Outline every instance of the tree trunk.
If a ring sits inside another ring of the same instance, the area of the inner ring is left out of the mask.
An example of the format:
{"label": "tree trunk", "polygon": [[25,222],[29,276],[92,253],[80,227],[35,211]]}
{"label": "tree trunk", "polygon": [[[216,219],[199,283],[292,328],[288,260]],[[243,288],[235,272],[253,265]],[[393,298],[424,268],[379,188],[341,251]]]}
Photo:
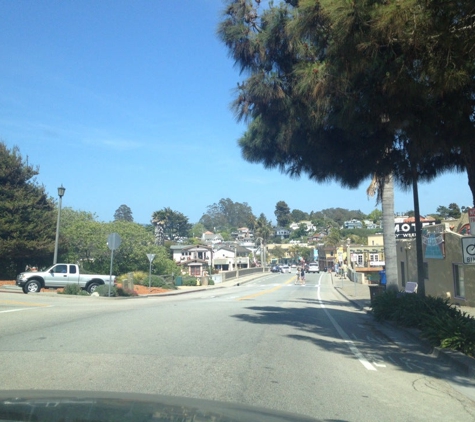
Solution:
{"label": "tree trunk", "polygon": [[468,179],[468,184],[472,194],[472,206],[475,206],[475,160],[474,162],[475,156],[475,143],[472,144],[464,154],[466,158],[466,168]]}
{"label": "tree trunk", "polygon": [[418,286],[417,293],[421,295],[421,296],[425,296],[425,280],[423,264],[422,235],[422,226],[420,220],[419,198],[418,195],[418,183],[417,176],[418,175],[414,174],[413,181],[413,195],[414,209],[415,221],[416,243],[417,268]]}
{"label": "tree trunk", "polygon": [[394,289],[399,290],[398,281],[398,274],[396,248],[396,242],[394,221],[394,187],[392,175],[385,177],[384,184],[378,188],[382,190],[382,197],[383,229],[384,248],[387,285],[387,290]]}

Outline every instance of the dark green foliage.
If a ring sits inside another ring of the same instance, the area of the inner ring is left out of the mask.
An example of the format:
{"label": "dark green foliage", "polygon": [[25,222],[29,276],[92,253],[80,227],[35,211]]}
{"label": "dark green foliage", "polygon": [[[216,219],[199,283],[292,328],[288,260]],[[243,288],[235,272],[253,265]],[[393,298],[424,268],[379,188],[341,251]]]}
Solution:
{"label": "dark green foliage", "polygon": [[276,203],[276,204],[274,213],[276,217],[277,222],[277,226],[283,227],[285,228],[289,226],[289,225],[292,221],[292,216],[289,207],[285,201],[280,201]]}
{"label": "dark green foliage", "polygon": [[[171,276],[164,276],[152,275],[151,278],[151,286],[154,287],[165,289],[176,289],[176,288],[173,281]],[[148,286],[149,284],[148,278],[144,280],[143,285]]]}
{"label": "dark green foliage", "polygon": [[64,287],[64,288],[62,292],[58,291],[58,293],[68,295],[82,295],[86,296],[89,294],[78,285],[76,284],[69,284]]}
{"label": "dark green foliage", "polygon": [[222,198],[219,202],[207,207],[207,211],[201,218],[199,222],[203,224],[208,230],[215,231],[221,231],[225,229],[235,229],[241,227],[251,227],[253,223],[256,219],[252,212],[252,208],[245,202],[244,203],[234,202],[228,198]]}
{"label": "dark green foliage", "polygon": [[475,357],[475,319],[450,304],[448,299],[421,296],[416,294],[405,294],[392,291],[388,291],[374,298],[372,305],[372,313],[378,321],[386,320],[393,321],[399,325],[407,327],[417,328],[421,330],[421,337],[425,338],[434,346],[453,349],[471,356]]}
{"label": "dark green foliage", "polygon": [[192,226],[188,221],[188,217],[181,213],[182,212],[175,211],[168,207],[158,211],[155,211],[152,215],[152,222],[157,222],[161,221],[164,225],[164,233],[168,239],[172,240],[178,237],[186,237],[188,234],[188,232]]}
{"label": "dark green foliage", "polygon": [[197,277],[187,276],[183,276],[182,281],[182,285],[185,286],[196,286],[197,284]]}
{"label": "dark green foliage", "polygon": [[118,296],[117,287],[115,286],[110,286],[110,296],[109,295],[109,285],[100,285],[94,290],[101,296],[108,297],[114,297]]}
{"label": "dark green foliage", "polygon": [[53,255],[56,219],[55,206],[51,198],[46,195],[44,187],[37,184],[34,178],[38,173],[38,169],[33,167],[22,159],[18,148],[8,149],[5,144],[0,142],[0,278],[13,278],[24,269],[27,264],[40,267],[51,264]]}
{"label": "dark green foliage", "polygon": [[114,216],[114,220],[117,221],[122,221],[133,222],[133,215],[131,210],[127,205],[123,204],[115,211]]}

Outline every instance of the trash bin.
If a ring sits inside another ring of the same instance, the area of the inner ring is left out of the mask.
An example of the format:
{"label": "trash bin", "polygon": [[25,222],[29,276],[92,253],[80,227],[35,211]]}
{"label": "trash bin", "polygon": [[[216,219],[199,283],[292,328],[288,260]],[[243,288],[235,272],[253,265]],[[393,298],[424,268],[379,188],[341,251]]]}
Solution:
{"label": "trash bin", "polygon": [[175,278],[175,286],[182,286],[183,282],[182,278],[183,277],[179,276]]}
{"label": "trash bin", "polygon": [[370,296],[371,304],[373,304],[374,298],[380,294],[383,293],[383,286],[382,286],[378,284],[370,284],[368,286],[370,290]]}

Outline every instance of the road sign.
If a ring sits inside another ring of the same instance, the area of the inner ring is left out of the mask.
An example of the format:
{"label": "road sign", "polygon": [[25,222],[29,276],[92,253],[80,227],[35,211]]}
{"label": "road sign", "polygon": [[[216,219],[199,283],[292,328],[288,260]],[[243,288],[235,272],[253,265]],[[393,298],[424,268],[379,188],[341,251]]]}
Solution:
{"label": "road sign", "polygon": [[118,233],[111,233],[108,237],[107,244],[109,249],[112,251],[118,248],[120,248],[119,247],[121,243],[121,238]]}
{"label": "road sign", "polygon": [[155,256],[155,254],[146,254],[150,262],[150,264],[153,260]]}
{"label": "road sign", "polygon": [[462,237],[462,248],[463,260],[464,264],[475,264],[475,236],[471,236],[469,237]]}

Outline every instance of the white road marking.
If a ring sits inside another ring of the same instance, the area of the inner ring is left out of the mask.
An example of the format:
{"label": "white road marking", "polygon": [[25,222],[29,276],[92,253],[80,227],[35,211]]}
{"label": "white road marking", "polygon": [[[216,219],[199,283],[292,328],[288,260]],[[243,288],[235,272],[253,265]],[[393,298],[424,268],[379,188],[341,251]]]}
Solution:
{"label": "white road marking", "polygon": [[321,298],[320,292],[321,280],[321,276],[320,276],[317,287],[318,291],[317,296],[320,307],[322,308],[333,325],[341,337],[355,356],[366,369],[368,370],[377,371],[376,367],[371,364],[363,355],[358,349],[348,335],[330,314],[326,308]]}
{"label": "white road marking", "polygon": [[6,313],[22,311],[29,310],[44,308],[49,308],[53,306],[54,305],[49,305],[51,306],[38,306],[26,308],[21,308],[8,310],[0,311],[0,313]]}

